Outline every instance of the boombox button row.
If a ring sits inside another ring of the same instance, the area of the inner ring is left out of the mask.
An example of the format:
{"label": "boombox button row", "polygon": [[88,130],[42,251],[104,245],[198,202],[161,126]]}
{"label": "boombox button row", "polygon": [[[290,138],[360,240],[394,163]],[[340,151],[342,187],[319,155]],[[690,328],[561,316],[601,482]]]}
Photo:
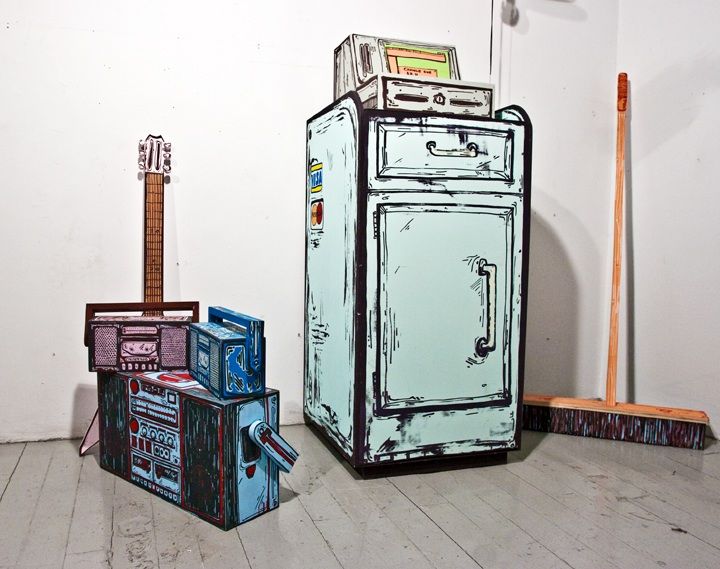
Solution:
{"label": "boombox button row", "polygon": [[168,490],[159,485],[133,474],[131,480],[135,482],[139,482],[143,486],[159,494],[164,496],[177,503],[179,503],[179,496],[174,492]]}
{"label": "boombox button row", "polygon": [[130,363],[121,363],[121,369],[127,371],[133,371],[131,370],[140,371],[158,371],[158,364],[134,363],[136,364]]}

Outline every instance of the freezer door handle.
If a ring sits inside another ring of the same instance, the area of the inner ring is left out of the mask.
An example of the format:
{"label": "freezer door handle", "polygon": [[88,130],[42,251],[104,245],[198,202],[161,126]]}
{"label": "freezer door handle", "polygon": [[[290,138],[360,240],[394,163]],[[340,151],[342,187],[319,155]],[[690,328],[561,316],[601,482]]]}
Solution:
{"label": "freezer door handle", "polygon": [[475,351],[478,356],[484,358],[496,347],[496,336],[495,332],[496,326],[496,296],[497,274],[497,266],[489,263],[484,259],[479,260],[479,275],[486,277],[486,289],[487,309],[486,328],[484,337],[476,338]]}
{"label": "freezer door handle", "polygon": [[426,146],[431,155],[439,157],[468,157],[472,158],[477,157],[479,152],[477,144],[469,142],[465,148],[453,149],[438,149],[435,141],[428,141]]}

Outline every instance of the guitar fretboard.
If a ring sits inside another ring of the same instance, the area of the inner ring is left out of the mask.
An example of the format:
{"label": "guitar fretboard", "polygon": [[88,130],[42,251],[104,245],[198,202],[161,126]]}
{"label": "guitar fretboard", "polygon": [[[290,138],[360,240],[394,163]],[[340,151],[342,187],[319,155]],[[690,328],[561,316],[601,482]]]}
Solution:
{"label": "guitar fretboard", "polygon": [[144,248],[144,302],[163,302],[163,230],[164,186],[163,174],[155,173],[145,173],[145,225]]}

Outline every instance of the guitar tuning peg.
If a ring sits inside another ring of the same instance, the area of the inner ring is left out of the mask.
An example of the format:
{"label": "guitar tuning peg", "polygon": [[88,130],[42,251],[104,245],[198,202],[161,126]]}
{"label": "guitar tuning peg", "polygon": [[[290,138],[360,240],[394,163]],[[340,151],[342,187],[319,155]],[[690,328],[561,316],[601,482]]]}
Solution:
{"label": "guitar tuning peg", "polygon": [[168,153],[171,152],[171,143],[169,142],[164,142],[163,145],[163,150]]}

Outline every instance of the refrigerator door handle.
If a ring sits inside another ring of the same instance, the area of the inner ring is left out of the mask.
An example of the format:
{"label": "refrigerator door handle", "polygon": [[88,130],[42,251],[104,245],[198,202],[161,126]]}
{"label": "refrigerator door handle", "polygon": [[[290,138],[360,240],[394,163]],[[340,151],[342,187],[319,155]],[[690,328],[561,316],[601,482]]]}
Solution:
{"label": "refrigerator door handle", "polygon": [[439,157],[468,157],[472,158],[477,157],[479,152],[477,144],[469,142],[465,148],[453,149],[438,149],[435,141],[427,141],[426,147],[431,155]]}
{"label": "refrigerator door handle", "polygon": [[475,351],[478,356],[484,358],[496,347],[496,335],[495,331],[496,327],[496,295],[497,273],[497,266],[489,263],[484,259],[479,260],[479,276],[486,276],[486,284],[487,312],[485,336],[477,339],[475,346]]}

